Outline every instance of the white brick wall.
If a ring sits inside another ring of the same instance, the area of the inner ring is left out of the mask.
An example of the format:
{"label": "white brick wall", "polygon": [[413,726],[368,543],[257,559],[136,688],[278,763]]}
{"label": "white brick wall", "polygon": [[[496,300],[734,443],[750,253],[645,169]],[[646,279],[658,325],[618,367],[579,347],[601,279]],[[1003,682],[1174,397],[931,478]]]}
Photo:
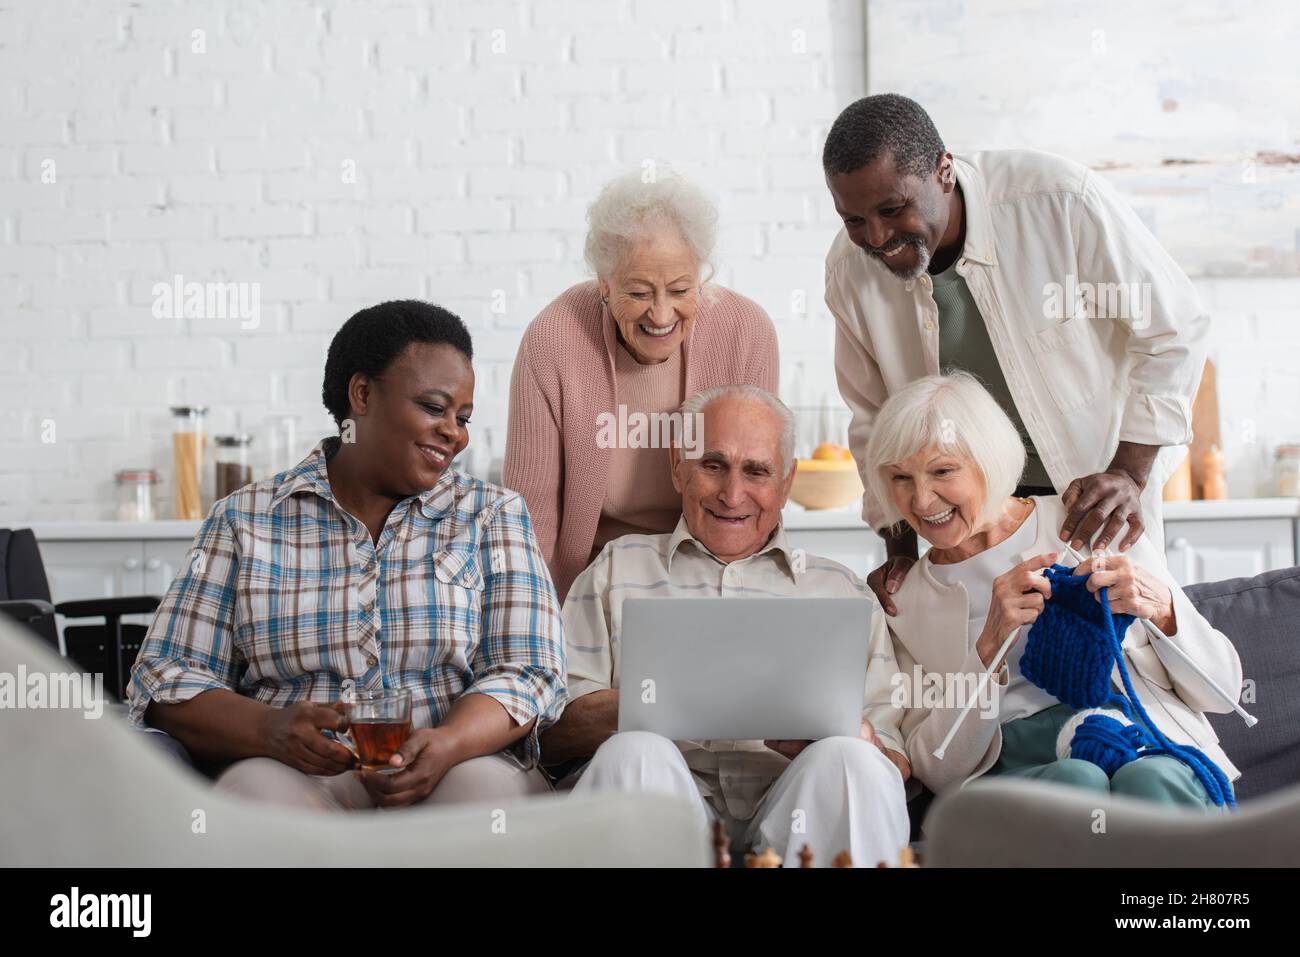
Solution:
{"label": "white brick wall", "polygon": [[[169,473],[167,405],[190,401],[214,408],[213,431],[258,430],[271,413],[301,416],[308,438],[328,425],[319,397],[322,354],[333,331],[355,310],[384,298],[419,295],[447,304],[470,323],[480,356],[475,430],[502,451],[509,366],[522,329],[541,306],[585,274],[580,255],[585,206],[603,179],[648,159],[680,165],[717,197],[726,214],[721,278],[761,301],[793,334],[785,335],[785,380],[829,383],[831,330],[819,300],[820,257],[834,230],[817,187],[820,142],[838,105],[864,93],[864,15],[859,0],[818,0],[797,4],[743,0],[523,0],[519,2],[290,2],[283,0],[113,3],[70,0],[6,0],[0,11],[0,400],[0,521],[108,515],[114,469],[148,464]],[[236,319],[153,317],[151,287],[178,274],[188,281],[260,282],[261,324],[246,331]],[[777,118],[779,101],[820,94],[827,108]],[[790,318],[791,290],[808,289],[809,315]],[[46,418],[57,423],[55,446],[38,442]],[[505,291],[505,314],[491,312],[493,290]]]}
{"label": "white brick wall", "polygon": [[[797,404],[833,396],[832,326],[821,301],[822,256],[838,225],[819,172],[821,142],[838,109],[865,91],[868,59],[874,88],[910,91],[930,107],[954,146],[1036,145],[1096,162],[1132,160],[1133,150],[1107,155],[1084,149],[1076,127],[1026,107],[1035,80],[1057,82],[1053,57],[1037,56],[1035,75],[1006,69],[1010,28],[1052,24],[1023,4],[871,0],[869,59],[862,0],[539,0],[475,2],[228,0],[217,6],[192,0],[0,0],[0,409],[0,524],[39,518],[106,516],[111,508],[113,470],[149,464],[169,475],[168,404],[205,403],[214,409],[213,431],[254,431],[271,415],[298,415],[308,439],[328,425],[318,397],[322,355],[332,332],[353,312],[382,298],[421,295],[463,314],[476,337],[479,375],[475,434],[502,451],[510,361],[523,328],[540,307],[586,273],[580,261],[584,208],[603,179],[650,159],[682,167],[718,198],[723,216],[719,279],[763,303],[781,328],[784,397]],[[1226,321],[1216,328],[1227,435],[1255,434],[1228,450],[1241,463],[1295,426],[1300,344],[1288,331],[1297,319],[1297,280],[1205,279],[1201,286]],[[1276,274],[1295,239],[1295,180],[1285,168],[1258,167],[1269,195],[1212,188],[1213,172],[1139,167],[1114,174],[1156,228],[1214,249],[1216,231],[1189,227],[1214,199],[1215,227],[1228,217],[1255,225]],[[151,287],[178,274],[193,280],[261,283],[261,325],[245,331],[237,320],[153,317]],[[1235,131],[1231,150],[1295,148],[1296,115],[1274,116],[1275,97],[1241,117],[1203,112],[1150,136],[1193,145],[1223,128]],[[1279,44],[1271,27],[1239,42],[1237,60],[1224,64],[1208,30],[1193,49],[1219,58],[1225,84]],[[1003,76],[994,98],[968,78],[972,70]],[[1145,101],[1124,115],[1126,124],[1158,119]],[[1191,176],[1200,201],[1181,205],[1174,192]],[[1204,103],[1204,88],[1183,77],[1187,103]],[[1130,95],[1111,84],[1093,98],[1114,104]],[[54,446],[38,441],[46,418],[58,423]],[[1212,274],[1189,244],[1193,272]],[[491,311],[495,289],[505,293],[505,313]],[[1105,124],[1092,114],[1095,141],[1107,139]]]}
{"label": "white brick wall", "polygon": [[1210,355],[1216,364],[1221,433],[1231,496],[1271,495],[1275,493],[1273,457],[1277,444],[1300,444],[1300,278],[1253,279],[1209,277],[1195,282],[1213,318]]}
{"label": "white brick wall", "polygon": [[1030,146],[1066,155],[1103,170],[1196,284],[1212,314],[1211,355],[1217,364],[1221,423],[1230,495],[1271,495],[1273,450],[1280,442],[1300,440],[1300,89],[1296,82],[1295,45],[1300,32],[1300,7],[1290,0],[1225,3],[1208,0],[1097,0],[1081,5],[998,0],[869,0],[869,90],[902,92],[924,104],[954,151]]}

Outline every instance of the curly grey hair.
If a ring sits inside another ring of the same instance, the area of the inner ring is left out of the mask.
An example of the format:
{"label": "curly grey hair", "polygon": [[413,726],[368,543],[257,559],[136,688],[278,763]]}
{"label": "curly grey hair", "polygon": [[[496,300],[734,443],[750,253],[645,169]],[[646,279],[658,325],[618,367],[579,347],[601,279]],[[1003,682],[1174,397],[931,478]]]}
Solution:
{"label": "curly grey hair", "polygon": [[646,182],[640,171],[632,171],[607,182],[587,211],[588,228],[583,257],[598,278],[607,279],[614,275],[631,246],[666,226],[676,230],[694,254],[700,266],[702,283],[707,283],[713,272],[712,259],[716,237],[718,213],[715,205],[698,186],[676,172],[661,173]]}

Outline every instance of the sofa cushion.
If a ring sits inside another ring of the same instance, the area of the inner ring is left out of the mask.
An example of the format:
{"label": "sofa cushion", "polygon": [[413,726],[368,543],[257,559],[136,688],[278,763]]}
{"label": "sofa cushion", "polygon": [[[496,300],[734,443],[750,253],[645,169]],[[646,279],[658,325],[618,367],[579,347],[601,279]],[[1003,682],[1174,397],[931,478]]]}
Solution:
{"label": "sofa cushion", "polygon": [[[1241,659],[1248,690],[1242,706],[1260,720],[1256,726],[1248,727],[1236,713],[1208,715],[1226,753],[1243,773],[1235,785],[1239,799],[1249,799],[1300,782],[1300,567],[1264,573],[1258,576],[1189,586],[1185,592],[1208,621],[1231,639]],[[1253,682],[1254,702],[1248,700]]]}

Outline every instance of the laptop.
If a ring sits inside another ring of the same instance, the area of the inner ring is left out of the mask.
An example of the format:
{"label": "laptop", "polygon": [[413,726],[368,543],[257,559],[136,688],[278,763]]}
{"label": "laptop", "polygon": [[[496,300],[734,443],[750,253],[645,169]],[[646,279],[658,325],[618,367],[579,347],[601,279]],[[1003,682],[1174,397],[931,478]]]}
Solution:
{"label": "laptop", "polygon": [[819,739],[832,736],[859,736],[862,718],[873,602],[865,598],[628,598],[622,603],[618,731],[645,730],[676,740]]}

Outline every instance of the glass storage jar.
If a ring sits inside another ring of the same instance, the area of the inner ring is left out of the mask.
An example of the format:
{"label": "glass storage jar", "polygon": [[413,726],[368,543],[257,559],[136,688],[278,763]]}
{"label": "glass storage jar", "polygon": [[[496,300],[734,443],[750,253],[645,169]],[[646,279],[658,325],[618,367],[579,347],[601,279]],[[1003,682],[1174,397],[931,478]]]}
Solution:
{"label": "glass storage jar", "polygon": [[176,519],[197,520],[204,518],[202,495],[203,456],[206,437],[205,432],[205,418],[208,407],[196,406],[178,406],[170,408],[173,418],[172,444],[173,448],[174,490],[173,514]]}
{"label": "glass storage jar", "polygon": [[154,487],[160,481],[157,472],[152,469],[124,469],[115,473],[115,482],[117,490],[117,503],[116,520],[140,522],[156,520],[154,496]]}
{"label": "glass storage jar", "polygon": [[220,500],[240,488],[253,482],[253,472],[250,457],[251,436],[246,434],[214,436],[215,486],[215,499]]}
{"label": "glass storage jar", "polygon": [[1275,451],[1274,473],[1276,494],[1281,497],[1300,497],[1300,443],[1279,445]]}

